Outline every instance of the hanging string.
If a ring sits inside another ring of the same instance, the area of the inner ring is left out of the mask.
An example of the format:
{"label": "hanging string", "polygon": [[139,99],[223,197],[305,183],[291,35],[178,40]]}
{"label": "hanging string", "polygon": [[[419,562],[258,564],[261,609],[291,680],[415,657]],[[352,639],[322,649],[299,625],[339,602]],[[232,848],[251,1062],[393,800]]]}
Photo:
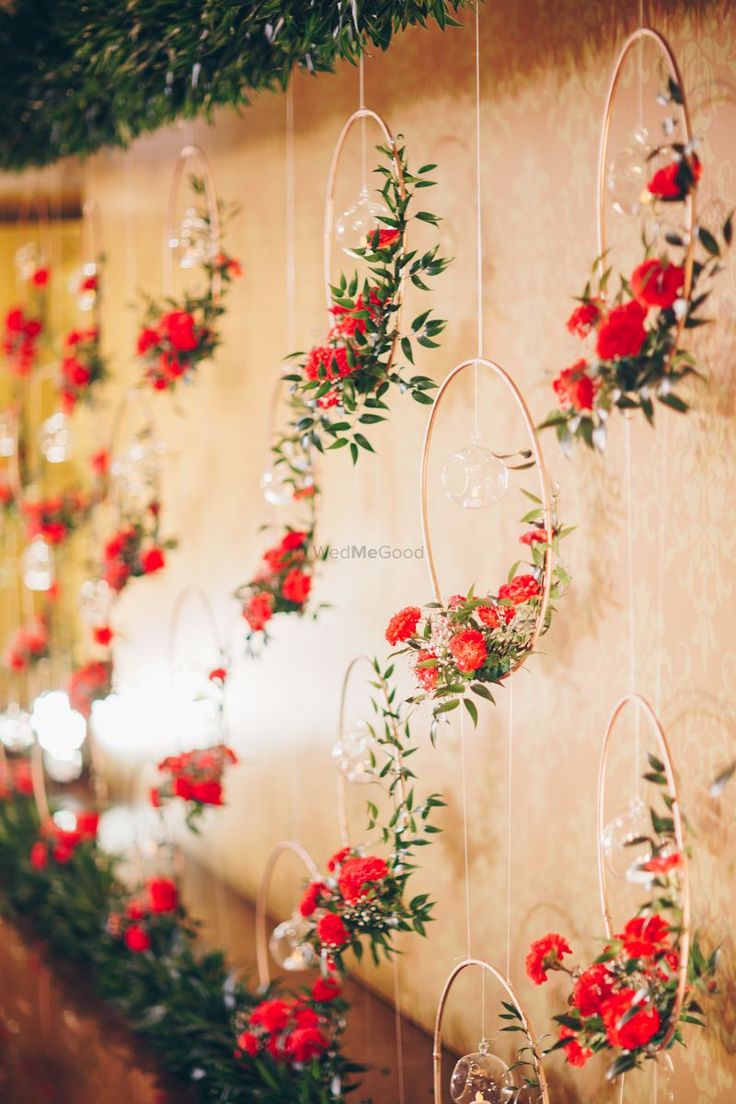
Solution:
{"label": "hanging string", "polygon": [[511,936],[512,914],[512,827],[513,805],[512,801],[513,759],[513,683],[509,680],[508,689],[507,784],[507,880],[506,889],[507,905],[506,928],[506,979],[511,982]]}
{"label": "hanging string", "polygon": [[397,1053],[398,1104],[405,1104],[405,1081],[403,1055],[403,1038],[402,1009],[399,966],[399,958],[393,958],[393,967],[395,1026]]}
{"label": "hanging string", "polygon": [[469,842],[468,799],[464,713],[461,713],[460,720],[461,779],[462,789],[463,831],[464,873],[465,889],[466,935],[466,948],[468,961],[472,958],[471,901],[469,870]]}
{"label": "hanging string", "polygon": [[[483,277],[482,227],[481,178],[481,105],[480,60],[479,3],[475,4],[475,122],[476,154],[476,245],[477,317],[477,357],[482,359],[484,348]],[[479,422],[479,369],[477,363],[473,369],[474,404],[473,433],[474,442],[480,441]]]}
{"label": "hanging string", "polygon": [[[636,639],[634,581],[633,524],[632,458],[631,451],[631,420],[628,414],[625,418],[624,434],[625,438],[625,481],[627,548],[627,594],[628,616],[628,691],[633,694],[636,689]],[[635,726],[634,794],[637,801],[640,796],[640,713],[638,705],[636,709]]]}
{"label": "hanging string", "polygon": [[[366,118],[361,119],[361,193],[367,192],[367,149]],[[358,66],[359,97],[358,110],[365,110],[365,85],[364,56],[361,51]]]}
{"label": "hanging string", "polygon": [[670,419],[664,418],[662,423],[661,474],[659,497],[660,514],[659,518],[658,535],[656,612],[656,664],[654,706],[658,717],[661,711],[663,654],[665,645],[664,579],[666,566],[665,543],[666,537],[667,503],[668,446]]}

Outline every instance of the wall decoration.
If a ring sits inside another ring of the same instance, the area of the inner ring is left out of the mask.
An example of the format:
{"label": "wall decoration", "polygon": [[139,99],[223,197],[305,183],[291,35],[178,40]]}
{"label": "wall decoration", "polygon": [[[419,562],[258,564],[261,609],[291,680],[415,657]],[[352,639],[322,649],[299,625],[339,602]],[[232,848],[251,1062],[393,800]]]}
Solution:
{"label": "wall decoration", "polygon": [[[722,269],[721,256],[732,240],[731,215],[722,227],[720,244],[710,229],[696,223],[695,204],[702,170],[678,63],[666,39],[651,28],[641,27],[627,38],[615,65],[605,106],[598,165],[598,255],[584,290],[566,324],[570,333],[581,339],[581,356],[552,383],[560,406],[541,425],[555,428],[560,445],[568,452],[575,439],[601,451],[605,446],[608,419],[615,409],[628,413],[639,409],[652,425],[657,402],[683,414],[689,409],[678,385],[699,373],[694,356],[685,343],[688,332],[710,321],[700,313],[710,294],[713,280]],[[639,148],[621,151],[609,164],[609,135],[616,96],[626,61],[634,46],[644,40],[656,43],[667,69],[666,87],[657,99],[668,109],[662,123],[663,139],[650,142],[648,132],[641,128],[634,139]],[[607,241],[607,205],[610,198],[619,214],[648,217],[641,230],[645,256],[629,277],[620,276],[618,289]]]}

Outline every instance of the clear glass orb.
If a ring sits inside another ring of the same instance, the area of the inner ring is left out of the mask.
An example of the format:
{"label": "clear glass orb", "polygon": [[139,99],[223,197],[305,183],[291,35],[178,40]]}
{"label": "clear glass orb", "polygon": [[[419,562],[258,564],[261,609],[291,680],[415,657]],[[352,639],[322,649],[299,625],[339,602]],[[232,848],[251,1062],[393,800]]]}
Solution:
{"label": "clear glass orb", "polygon": [[134,512],[147,506],[153,493],[158,485],[161,473],[161,459],[165,452],[165,445],[149,432],[145,432],[133,439],[119,455],[115,457],[111,466],[111,474],[119,500],[127,508]]}
{"label": "clear glass orb", "polygon": [[601,835],[601,841],[606,868],[612,876],[622,880],[637,880],[631,876],[642,856],[642,848],[646,848],[646,843],[640,846],[632,845],[632,841],[643,836],[649,836],[652,830],[651,819],[647,807],[639,797],[631,801],[625,811],[615,817],[606,824]]}
{"label": "clear glass orb", "polygon": [[391,213],[384,204],[371,199],[367,188],[363,185],[355,202],[341,213],[336,221],[334,233],[337,243],[348,256],[356,256],[355,250],[364,248],[368,245],[367,236],[380,228],[379,217],[390,217]]}
{"label": "clear glass orb", "polygon": [[334,744],[331,754],[334,763],[338,771],[351,783],[368,783],[374,780],[374,774],[371,758],[372,737],[368,724],[364,721],[360,721],[348,731]]}
{"label": "clear glass orb", "polygon": [[65,413],[58,411],[43,422],[39,433],[41,450],[46,459],[50,463],[62,463],[68,461],[71,455],[72,437],[70,421]]}
{"label": "clear glass orb", "polygon": [[505,1104],[541,1104],[542,1100],[541,1090],[537,1087],[528,1086],[524,1084],[524,1068],[515,1070],[509,1069],[504,1076],[503,1085],[505,1095],[504,1100]]}
{"label": "clear glass orb", "polygon": [[0,457],[7,458],[11,457],[15,454],[16,448],[16,420],[8,410],[0,412]]}
{"label": "clear glass orb", "polygon": [[448,498],[456,505],[466,509],[480,509],[498,503],[507,490],[509,478],[507,467],[490,450],[480,445],[478,437],[474,436],[471,440],[471,444],[450,455],[443,468],[442,475],[442,484]]}
{"label": "clear glass orb", "polygon": [[651,168],[647,160],[649,149],[649,134],[645,127],[639,127],[633,132],[630,144],[619,151],[609,163],[606,182],[613,208],[620,214],[637,215],[642,207],[642,198],[646,196],[646,186],[651,174]]}
{"label": "clear glass orb", "polygon": [[292,484],[287,482],[290,473],[287,464],[270,464],[264,469],[260,481],[260,488],[267,503],[276,506],[284,505],[292,500],[294,491]]}
{"label": "clear glass orb", "polygon": [[289,971],[299,971],[309,968],[314,962],[316,957],[314,949],[310,944],[304,941],[308,928],[308,922],[296,912],[292,917],[276,926],[273,931],[269,941],[269,946],[272,957],[280,966]]}
{"label": "clear glass orb", "polygon": [[98,626],[107,624],[112,600],[112,592],[108,584],[103,580],[88,579],[82,584],[79,594],[79,607],[84,621],[89,625]]}
{"label": "clear glass orb", "polygon": [[488,1104],[508,1104],[507,1083],[508,1066],[499,1058],[483,1049],[460,1058],[454,1068],[450,1083],[450,1097],[455,1104],[476,1104],[476,1102],[488,1102]]}
{"label": "clear glass orb", "polygon": [[54,583],[54,565],[52,549],[41,536],[33,539],[24,551],[22,561],[24,585],[30,590],[40,592],[48,591]]}
{"label": "clear glass orb", "polygon": [[178,232],[169,239],[169,246],[177,257],[180,268],[190,270],[202,264],[210,257],[212,249],[212,235],[206,219],[200,215],[194,207],[186,207]]}
{"label": "clear glass orb", "polygon": [[11,751],[18,752],[27,750],[34,743],[34,735],[31,725],[30,715],[16,703],[12,702],[8,706],[4,713],[0,714],[0,740],[5,747]]}

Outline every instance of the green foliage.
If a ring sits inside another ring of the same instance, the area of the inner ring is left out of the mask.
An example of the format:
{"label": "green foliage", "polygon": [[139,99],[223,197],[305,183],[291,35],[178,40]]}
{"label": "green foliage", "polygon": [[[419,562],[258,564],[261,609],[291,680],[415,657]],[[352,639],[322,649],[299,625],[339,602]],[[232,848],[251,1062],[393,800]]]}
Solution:
{"label": "green foliage", "polygon": [[0,49],[6,63],[0,98],[4,118],[15,120],[0,143],[0,166],[6,170],[46,164],[68,155],[85,155],[107,145],[126,146],[135,137],[181,118],[210,117],[217,106],[246,106],[252,93],[286,86],[294,67],[315,73],[331,71],[341,57],[354,62],[366,48],[388,49],[394,34],[411,25],[455,26],[452,15],[467,4],[467,0],[314,0],[266,0],[258,5],[235,0],[82,0],[19,0],[0,12]]}

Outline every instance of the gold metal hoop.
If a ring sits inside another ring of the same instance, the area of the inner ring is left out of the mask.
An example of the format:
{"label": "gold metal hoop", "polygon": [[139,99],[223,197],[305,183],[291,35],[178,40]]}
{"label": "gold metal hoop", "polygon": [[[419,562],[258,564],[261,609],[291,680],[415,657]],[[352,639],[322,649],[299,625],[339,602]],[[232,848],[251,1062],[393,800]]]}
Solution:
{"label": "gold metal hoop", "polygon": [[[184,171],[192,161],[197,162],[204,186],[205,199],[207,204],[212,252],[215,256],[220,250],[220,223],[217,197],[211,165],[203,149],[196,144],[189,144],[182,149],[175,164],[170,187],[164,222],[163,258],[164,293],[168,296],[173,295],[173,256],[169,243],[174,232],[174,222],[176,211],[176,202]],[[212,293],[215,300],[220,297],[221,279],[219,268],[215,267],[212,279]]]}
{"label": "gold metal hoop", "polygon": [[550,598],[553,562],[551,539],[553,533],[554,515],[548,475],[534,421],[521,391],[510,375],[496,362],[483,358],[473,358],[460,363],[451,370],[440,387],[428,418],[423,445],[420,478],[420,499],[423,542],[427,555],[427,564],[434,597],[437,602],[443,602],[430,533],[428,473],[431,443],[439,410],[450,385],[458,375],[471,366],[484,367],[497,376],[510,392],[520,410],[529,438],[539,480],[545,527],[549,538],[544,550],[542,595],[535,627],[524,654],[503,678],[507,678],[525,663],[527,656],[533,652],[544,625]]}
{"label": "gold metal hoop", "polygon": [[538,1042],[530,1021],[510,982],[491,964],[483,960],[469,958],[454,967],[444,985],[438,1006],[435,1022],[433,1040],[434,1104],[442,1104],[442,1035],[446,1006],[452,989],[458,977],[467,969],[471,968],[486,972],[492,976],[504,990],[510,1001],[519,1012],[524,1030],[529,1040],[536,1075],[538,1079],[541,1096],[539,1104],[549,1104],[549,1093]]}
{"label": "gold metal hoop", "polygon": [[34,737],[34,742],[32,746],[30,755],[31,773],[34,800],[40,823],[44,825],[51,819],[51,815],[46,786],[43,759],[43,753],[37,737]]}
{"label": "gold metal hoop", "polygon": [[[625,61],[636,43],[647,39],[655,43],[667,65],[671,76],[681,91],[682,103],[678,106],[682,115],[685,143],[689,145],[692,141],[691,120],[681,73],[674,53],[665,37],[653,28],[641,26],[629,36],[622,47],[614,66],[605,104],[598,156],[597,185],[598,206],[597,217],[598,255],[602,258],[607,250],[607,208],[606,181],[610,130],[617,91],[621,80]],[[695,239],[695,219],[694,186],[689,191],[685,199],[685,213],[688,242],[684,265],[683,299],[689,299],[692,286]],[[668,366],[677,347],[685,324],[685,315],[678,319],[674,342],[668,358]]]}
{"label": "gold metal hoop", "polygon": [[681,857],[680,882],[680,894],[682,917],[682,924],[679,942],[678,985],[670,1022],[667,1032],[660,1046],[661,1051],[666,1049],[675,1034],[684,999],[687,984],[690,941],[690,890],[683,822],[673,762],[668,742],[660,721],[648,700],[636,693],[629,693],[621,698],[615,706],[609,719],[602,748],[599,768],[597,802],[597,853],[600,900],[607,938],[611,938],[613,934],[609,897],[602,843],[605,815],[605,797],[607,766],[615,729],[619,718],[629,704],[637,705],[644,713],[656,738],[664,768],[671,805],[675,839]]}
{"label": "gold metal hoop", "polygon": [[[405,178],[395,139],[387,124],[379,114],[365,107],[360,107],[348,119],[343,126],[333,153],[328,176],[325,204],[323,235],[323,265],[326,305],[329,313],[332,303],[330,269],[334,215],[335,184],[340,161],[347,138],[352,128],[359,120],[370,119],[377,125],[381,132],[387,147],[391,150],[394,172],[402,198],[406,196]],[[404,282],[402,277],[395,302],[394,323],[397,335],[392,345],[389,360],[389,366],[394,358],[400,324]],[[403,234],[400,249],[406,250],[406,233]]]}
{"label": "gold metal hoop", "polygon": [[271,977],[270,973],[266,927],[268,895],[275,867],[280,857],[285,853],[293,853],[299,858],[305,867],[310,879],[315,880],[319,878],[319,870],[310,855],[302,845],[295,841],[288,840],[277,844],[267,859],[256,900],[255,934],[257,967],[260,987],[264,989],[270,984]]}

